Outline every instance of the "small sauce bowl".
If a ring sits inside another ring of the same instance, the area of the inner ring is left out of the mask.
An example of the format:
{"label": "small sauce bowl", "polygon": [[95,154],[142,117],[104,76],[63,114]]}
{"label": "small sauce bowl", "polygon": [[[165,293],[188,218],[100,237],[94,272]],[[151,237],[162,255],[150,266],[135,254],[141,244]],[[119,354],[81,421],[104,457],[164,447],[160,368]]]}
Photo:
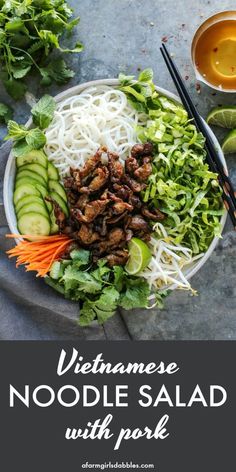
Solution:
{"label": "small sauce bowl", "polygon": [[210,87],[216,90],[231,93],[236,93],[236,11],[223,11],[211,16],[200,25],[194,35],[191,47],[191,54],[193,66],[197,80],[206,84]]}

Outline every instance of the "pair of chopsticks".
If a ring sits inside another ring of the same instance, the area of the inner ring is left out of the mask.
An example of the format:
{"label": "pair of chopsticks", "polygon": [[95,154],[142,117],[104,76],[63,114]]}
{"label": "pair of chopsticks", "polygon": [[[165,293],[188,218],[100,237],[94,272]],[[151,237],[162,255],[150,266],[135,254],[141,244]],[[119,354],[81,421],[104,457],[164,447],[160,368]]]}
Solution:
{"label": "pair of chopsticks", "polygon": [[227,171],[220,158],[211,136],[205,124],[192,101],[181,76],[164,43],[160,49],[166,64],[177,90],[183,104],[189,115],[194,121],[198,131],[202,133],[205,138],[205,145],[207,152],[207,161],[209,166],[212,171],[218,174],[219,183],[222,189],[222,195],[223,201],[231,219],[234,229],[236,229],[236,193],[233,187],[233,185]]}

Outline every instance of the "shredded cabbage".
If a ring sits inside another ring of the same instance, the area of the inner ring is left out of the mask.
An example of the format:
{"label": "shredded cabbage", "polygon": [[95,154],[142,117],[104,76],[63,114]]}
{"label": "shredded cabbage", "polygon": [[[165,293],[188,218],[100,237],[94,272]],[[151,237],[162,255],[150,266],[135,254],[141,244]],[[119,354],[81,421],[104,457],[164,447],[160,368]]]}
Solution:
{"label": "shredded cabbage", "polygon": [[[154,144],[155,154],[153,165],[153,171],[149,179],[148,185],[143,195],[143,200],[162,210],[167,216],[163,223],[169,235],[177,245],[181,244],[191,249],[194,254],[198,254],[207,250],[214,236],[220,236],[221,232],[220,218],[223,213],[223,206],[221,196],[221,190],[217,180],[217,174],[210,171],[206,160],[205,141],[203,135],[199,133],[183,107],[172,100],[158,94],[152,81],[152,74],[148,68],[148,75],[143,70],[137,82],[130,77],[121,76],[121,89],[126,93],[131,104],[138,110],[147,114],[147,122],[137,128],[138,139],[143,142],[149,141]],[[130,92],[135,89],[135,94]]]}

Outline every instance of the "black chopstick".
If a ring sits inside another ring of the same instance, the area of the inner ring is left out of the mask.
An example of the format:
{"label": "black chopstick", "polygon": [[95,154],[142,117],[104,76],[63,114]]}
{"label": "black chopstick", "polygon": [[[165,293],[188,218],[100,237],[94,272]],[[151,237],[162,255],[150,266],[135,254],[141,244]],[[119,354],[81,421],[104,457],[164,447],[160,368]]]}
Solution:
{"label": "black chopstick", "polygon": [[176,87],[183,104],[187,111],[190,117],[194,119],[197,129],[202,132],[206,140],[207,157],[208,163],[211,169],[218,174],[220,184],[223,191],[223,201],[232,221],[233,225],[236,230],[236,194],[233,188],[233,185],[228,175],[227,171],[223,165],[215,148],[215,146],[204,123],[192,101],[178,70],[168,52],[166,47],[163,43],[160,49],[168,69]]}

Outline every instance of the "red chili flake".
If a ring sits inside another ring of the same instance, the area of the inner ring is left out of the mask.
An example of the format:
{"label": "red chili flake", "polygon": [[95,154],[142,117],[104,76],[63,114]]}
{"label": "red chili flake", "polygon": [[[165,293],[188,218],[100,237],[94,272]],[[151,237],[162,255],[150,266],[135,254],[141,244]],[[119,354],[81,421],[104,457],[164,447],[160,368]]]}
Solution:
{"label": "red chili flake", "polygon": [[189,76],[187,74],[185,77],[186,82],[189,78]]}
{"label": "red chili flake", "polygon": [[198,83],[196,83],[195,86],[195,88],[198,94],[199,93],[200,95],[201,91],[201,85]]}
{"label": "red chili flake", "polygon": [[185,27],[185,23],[184,23],[181,25],[183,29]]}
{"label": "red chili flake", "polygon": [[213,50],[214,53],[215,51],[215,54],[218,50],[218,48],[216,46]]}
{"label": "red chili flake", "polygon": [[167,36],[163,36],[162,38],[162,42],[166,43],[168,41],[168,37]]}
{"label": "red chili flake", "polygon": [[233,72],[235,71],[235,67],[233,65],[231,68],[232,73]]}

